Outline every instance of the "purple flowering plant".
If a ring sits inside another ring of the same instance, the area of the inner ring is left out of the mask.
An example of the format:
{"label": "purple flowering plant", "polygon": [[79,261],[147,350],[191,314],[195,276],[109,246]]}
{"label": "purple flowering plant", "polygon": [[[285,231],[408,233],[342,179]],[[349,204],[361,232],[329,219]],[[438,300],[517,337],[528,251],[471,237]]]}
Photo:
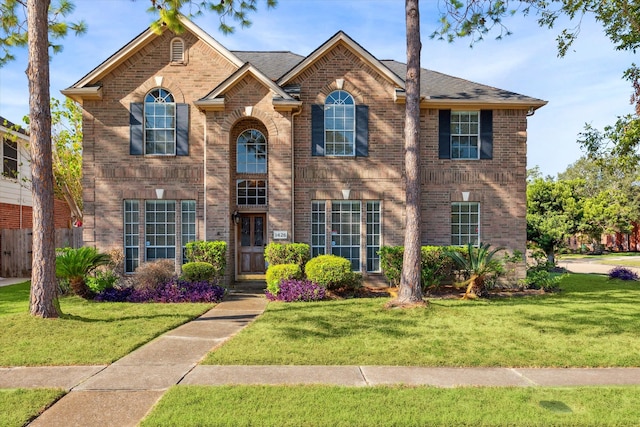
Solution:
{"label": "purple flowering plant", "polygon": [[106,289],[95,297],[95,300],[107,302],[130,302],[137,303],[148,302],[169,303],[192,302],[219,302],[223,299],[226,289],[218,285],[213,285],[206,281],[192,282],[187,281],[176,278],[174,278],[153,288],[138,289],[134,288],[114,288]]}
{"label": "purple flowering plant", "polygon": [[322,286],[307,280],[290,279],[281,281],[278,293],[275,295],[268,290],[264,291],[266,296],[270,301],[281,301],[285,302],[304,301],[316,301],[324,299],[326,294],[326,289]]}
{"label": "purple flowering plant", "polygon": [[628,281],[636,281],[640,278],[637,273],[630,269],[625,267],[617,266],[609,271],[608,276],[611,279],[616,279]]}

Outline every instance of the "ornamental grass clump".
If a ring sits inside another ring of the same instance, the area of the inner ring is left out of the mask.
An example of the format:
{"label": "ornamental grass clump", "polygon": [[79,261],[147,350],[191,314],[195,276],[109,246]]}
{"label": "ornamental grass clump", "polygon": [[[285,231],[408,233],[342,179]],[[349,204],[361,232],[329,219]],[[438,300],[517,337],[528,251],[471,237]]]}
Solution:
{"label": "ornamental grass clump", "polygon": [[107,289],[96,296],[95,300],[107,302],[129,302],[136,303],[153,302],[162,303],[203,302],[219,302],[223,299],[225,292],[225,288],[217,285],[211,285],[208,281],[192,282],[174,278],[153,288],[128,288],[116,289],[118,288]]}
{"label": "ornamental grass clump", "polygon": [[619,266],[610,270],[608,274],[609,279],[617,279],[627,281],[637,281],[639,278],[638,274],[632,270],[628,268]]}
{"label": "ornamental grass clump", "polygon": [[279,290],[277,294],[273,294],[268,290],[265,291],[266,297],[271,301],[280,301],[287,302],[302,301],[307,302],[312,301],[316,301],[324,299],[326,294],[326,289],[319,285],[308,280],[288,279],[280,282],[279,286]]}

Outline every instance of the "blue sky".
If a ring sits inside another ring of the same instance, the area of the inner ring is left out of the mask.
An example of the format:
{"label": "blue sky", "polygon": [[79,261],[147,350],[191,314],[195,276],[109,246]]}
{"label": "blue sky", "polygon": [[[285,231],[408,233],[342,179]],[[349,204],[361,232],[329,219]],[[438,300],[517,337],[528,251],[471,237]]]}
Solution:
{"label": "blue sky", "polygon": [[[634,54],[616,51],[597,23],[590,19],[584,20],[578,40],[565,58],[558,58],[555,39],[562,23],[554,30],[539,28],[533,17],[524,18],[519,15],[504,21],[513,34],[499,41],[490,36],[470,49],[469,40],[463,39],[451,44],[427,37],[437,28],[437,0],[422,0],[421,5],[422,67],[545,100],[549,103],[529,118],[528,139],[528,168],[538,165],[545,175],[556,175],[582,155],[576,140],[587,122],[598,128],[615,122],[616,117],[634,111],[629,102],[632,86],[621,78],[623,72],[634,60]],[[213,13],[194,19],[196,23],[230,50],[278,50],[307,55],[341,29],[379,59],[392,59],[406,63],[405,40],[404,0],[279,0],[278,8],[267,11],[262,2],[257,14],[250,15],[254,25],[246,29],[237,28],[234,34],[225,36],[218,31],[219,18]],[[88,32],[80,37],[70,36],[63,41],[64,51],[51,59],[51,96],[61,99],[60,90],[69,87],[144,30],[155,17],[145,11],[150,2],[146,0],[75,0],[76,9],[73,18],[86,20]],[[0,69],[0,115],[17,123],[28,113],[28,89],[25,73],[27,59],[26,50],[16,51],[17,60]]]}

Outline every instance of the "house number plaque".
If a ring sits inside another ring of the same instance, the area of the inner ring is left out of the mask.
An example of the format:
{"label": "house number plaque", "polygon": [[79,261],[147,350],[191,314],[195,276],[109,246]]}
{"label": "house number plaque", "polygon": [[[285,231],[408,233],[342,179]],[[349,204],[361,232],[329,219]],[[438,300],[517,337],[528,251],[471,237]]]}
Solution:
{"label": "house number plaque", "polygon": [[287,231],[283,231],[275,230],[273,232],[273,239],[276,240],[286,240],[288,235]]}

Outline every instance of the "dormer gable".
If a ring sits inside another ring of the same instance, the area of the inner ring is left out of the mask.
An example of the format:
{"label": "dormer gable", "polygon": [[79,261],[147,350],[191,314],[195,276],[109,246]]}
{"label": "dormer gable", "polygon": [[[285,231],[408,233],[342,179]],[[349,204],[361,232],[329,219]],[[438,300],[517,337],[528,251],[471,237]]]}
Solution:
{"label": "dormer gable", "polygon": [[252,76],[273,94],[273,105],[275,110],[284,111],[300,108],[301,102],[297,100],[286,91],[275,83],[259,70],[250,63],[246,63],[221,83],[208,94],[199,100],[193,103],[202,110],[223,110],[225,105],[225,99],[224,95],[237,84],[248,76]]}

